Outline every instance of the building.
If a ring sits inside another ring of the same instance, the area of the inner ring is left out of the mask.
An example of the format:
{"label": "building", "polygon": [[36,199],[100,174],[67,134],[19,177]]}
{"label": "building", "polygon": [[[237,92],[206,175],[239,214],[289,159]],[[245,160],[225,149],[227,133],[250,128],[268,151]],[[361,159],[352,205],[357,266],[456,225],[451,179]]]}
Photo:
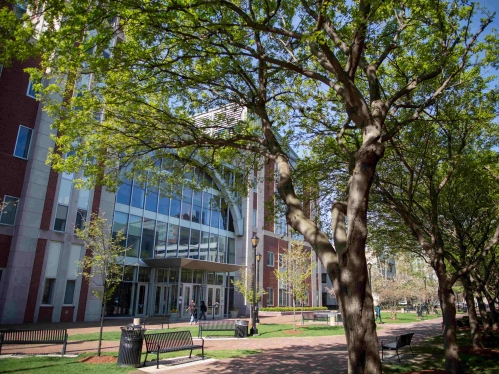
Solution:
{"label": "building", "polygon": [[[274,166],[270,163],[255,174],[255,188],[244,198],[231,195],[227,184],[237,182],[237,176],[229,171],[225,175],[200,173],[211,186],[199,193],[186,188],[179,194],[168,194],[156,185],[144,186],[127,179],[114,194],[99,186],[93,190],[77,190],[73,184],[74,174],[56,173],[46,163],[48,149],[53,146],[51,120],[36,100],[28,74],[23,71],[25,67],[36,66],[37,60],[2,69],[0,77],[0,126],[2,130],[0,141],[0,168],[1,172],[0,197],[4,203],[0,217],[0,324],[37,322],[94,321],[100,317],[100,301],[92,295],[93,286],[77,275],[77,262],[91,253],[74,234],[75,227],[80,227],[90,219],[91,213],[104,214],[113,225],[113,231],[126,231],[128,249],[123,270],[123,280],[112,299],[106,306],[106,318],[139,317],[179,310],[182,318],[187,316],[185,310],[190,299],[207,302],[209,317],[226,317],[231,306],[239,307],[240,314],[249,315],[249,306],[233,288],[230,281],[241,266],[253,266],[253,250],[250,239],[255,232],[260,238],[259,250],[264,258],[259,264],[259,286],[268,292],[261,306],[291,305],[291,301],[276,279],[273,270],[278,264],[279,252],[288,247],[292,237],[283,217],[274,218],[265,203],[274,199]],[[320,305],[321,286],[317,270],[310,279],[309,305]],[[244,116],[246,111],[240,110],[236,115]]]}

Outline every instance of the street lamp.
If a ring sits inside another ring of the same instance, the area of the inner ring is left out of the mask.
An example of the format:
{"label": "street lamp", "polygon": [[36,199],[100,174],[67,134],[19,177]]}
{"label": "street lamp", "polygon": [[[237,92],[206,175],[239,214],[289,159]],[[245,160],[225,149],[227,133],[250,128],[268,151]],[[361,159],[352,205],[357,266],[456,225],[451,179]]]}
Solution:
{"label": "street lamp", "polygon": [[[252,325],[251,334],[256,335],[258,334],[258,330],[256,324],[256,292],[257,282],[257,278],[255,275],[254,279],[253,296],[253,302]],[[259,239],[255,232],[252,237],[251,240],[253,249],[254,259],[254,270],[253,274],[256,275],[257,266],[256,251],[257,245],[258,247]]]}
{"label": "street lamp", "polygon": [[[256,275],[257,283],[256,281],[257,286],[256,289],[258,294],[259,290],[259,265],[261,258],[262,260],[262,255],[259,253],[256,254],[257,266]],[[258,317],[257,315],[256,322],[258,323],[260,322]],[[257,304],[258,306],[258,301]]]}

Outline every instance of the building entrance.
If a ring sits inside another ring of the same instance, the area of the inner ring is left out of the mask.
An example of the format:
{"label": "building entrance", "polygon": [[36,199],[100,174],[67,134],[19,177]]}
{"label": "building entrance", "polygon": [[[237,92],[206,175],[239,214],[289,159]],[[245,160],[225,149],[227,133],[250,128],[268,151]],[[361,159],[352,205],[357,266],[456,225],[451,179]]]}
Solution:
{"label": "building entrance", "polygon": [[222,287],[209,285],[207,288],[207,316],[212,318],[215,317],[221,317],[223,314],[224,308],[222,296]]}
{"label": "building entrance", "polygon": [[137,286],[136,300],[135,309],[135,317],[145,317],[147,313],[147,306],[148,286],[150,285],[142,283],[138,283]]}

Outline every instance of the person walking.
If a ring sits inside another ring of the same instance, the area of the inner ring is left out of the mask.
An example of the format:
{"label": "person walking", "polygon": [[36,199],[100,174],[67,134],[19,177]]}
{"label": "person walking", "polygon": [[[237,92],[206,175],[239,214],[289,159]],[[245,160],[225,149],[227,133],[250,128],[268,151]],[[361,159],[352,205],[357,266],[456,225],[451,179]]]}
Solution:
{"label": "person walking", "polygon": [[191,302],[189,306],[186,311],[190,312],[190,316],[191,316],[189,325],[193,324],[197,324],[197,307],[194,300],[191,300]]}
{"label": "person walking", "polygon": [[201,320],[204,316],[204,320],[206,320],[206,316],[207,308],[204,301],[201,301],[200,304],[200,313],[198,319],[199,320]]}
{"label": "person walking", "polygon": [[375,318],[375,323],[378,318],[379,318],[379,323],[382,324],[383,324],[381,314],[381,309],[379,305],[379,303],[375,308],[376,315]]}

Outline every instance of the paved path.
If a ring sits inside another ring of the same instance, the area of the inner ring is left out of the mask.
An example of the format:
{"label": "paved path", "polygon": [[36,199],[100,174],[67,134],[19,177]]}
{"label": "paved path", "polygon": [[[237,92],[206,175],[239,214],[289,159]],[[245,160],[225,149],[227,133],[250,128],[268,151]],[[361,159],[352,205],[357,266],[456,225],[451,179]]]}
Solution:
{"label": "paved path", "polygon": [[[263,350],[261,354],[223,360],[182,368],[154,371],[158,373],[172,373],[180,371],[184,374],[201,373],[216,373],[220,374],[242,372],[251,373],[344,373],[347,367],[346,341],[343,335],[335,336],[309,337],[292,336],[283,338],[239,339],[205,339],[205,349],[208,353],[213,350],[241,349],[250,350]],[[441,318],[406,324],[383,324],[378,331],[378,337],[398,335],[410,331],[415,333],[413,340],[415,344],[424,339],[441,334]],[[3,346],[2,354],[15,353],[45,353],[60,352],[61,346],[49,346],[38,345],[34,346]],[[51,324],[44,326],[37,324],[32,327],[68,328],[69,335],[95,332],[99,330],[98,325],[85,323],[87,324]],[[69,341],[66,353],[79,353],[96,350],[97,342],[85,342]],[[289,316],[281,317],[268,317],[260,319],[264,323],[290,323],[293,318]],[[118,352],[119,341],[103,341],[103,351]],[[106,321],[105,331],[118,331],[124,321]],[[179,322],[171,325],[177,327],[189,325],[185,322]]]}

